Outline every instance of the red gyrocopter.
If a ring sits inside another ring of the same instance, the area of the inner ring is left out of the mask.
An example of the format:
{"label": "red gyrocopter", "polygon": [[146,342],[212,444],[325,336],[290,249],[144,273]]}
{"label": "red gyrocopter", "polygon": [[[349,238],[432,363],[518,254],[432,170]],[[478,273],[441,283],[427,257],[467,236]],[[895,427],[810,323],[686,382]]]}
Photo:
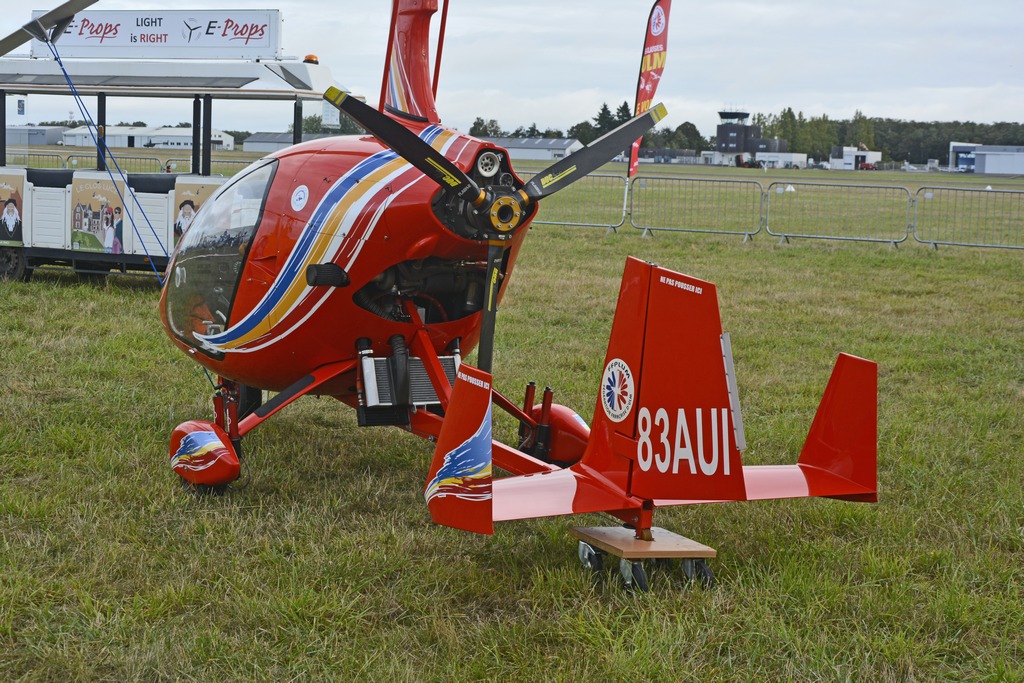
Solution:
{"label": "red gyrocopter", "polygon": [[[580,532],[580,558],[591,567],[599,566],[602,549],[624,556],[623,576],[643,588],[647,582],[635,558],[659,555],[689,558],[689,570],[711,579],[701,550],[678,550],[680,537],[652,526],[659,507],[698,503],[818,496],[857,501],[876,501],[877,371],[873,362],[841,354],[796,465],[743,466],[740,453],[745,444],[728,336],[722,332],[714,285],[634,258],[627,260],[591,424],[544,393],[538,405],[531,384],[522,409],[494,389],[490,373],[497,309],[539,202],[605,164],[666,114],[659,104],[525,182],[513,171],[507,150],[440,125],[428,61],[430,24],[438,0],[395,0],[381,102],[377,109],[333,88],[324,96],[369,133],[307,142],[267,156],[226,182],[198,213],[169,263],[159,307],[168,335],[188,356],[218,376],[214,421],[189,421],[174,429],[170,449],[172,467],[186,482],[199,487],[223,488],[240,476],[241,438],[287,405],[306,394],[331,396],[356,409],[360,426],[396,426],[438,442],[424,493],[431,515],[440,524],[490,534],[495,521],[607,511],[624,523],[624,530]],[[492,405],[510,413],[522,426],[515,446],[495,441],[490,430]],[[462,355],[477,347],[477,368],[461,362]],[[62,5],[71,13],[90,1]],[[262,404],[262,389],[278,393]]]}

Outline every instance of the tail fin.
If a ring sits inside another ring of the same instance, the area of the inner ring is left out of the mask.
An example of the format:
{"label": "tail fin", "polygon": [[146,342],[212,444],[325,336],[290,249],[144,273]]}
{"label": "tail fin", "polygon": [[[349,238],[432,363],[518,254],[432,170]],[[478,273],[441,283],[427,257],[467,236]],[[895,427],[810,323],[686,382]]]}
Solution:
{"label": "tail fin", "polygon": [[650,499],[745,500],[744,474],[737,439],[738,405],[728,375],[715,285],[631,258],[627,262],[608,349],[590,441],[581,465],[595,470],[633,496]]}
{"label": "tail fin", "polygon": [[721,328],[715,285],[629,258],[624,275],[593,421],[592,435],[578,469],[599,474],[602,480],[636,498],[655,500],[660,505],[698,502],[824,496],[860,501],[876,501],[877,369],[873,362],[841,353],[797,465],[743,466],[740,451],[745,446],[729,343]]}
{"label": "tail fin", "polygon": [[491,374],[462,363],[457,371],[456,380],[438,439],[424,494],[432,518],[436,523],[478,533],[493,534],[492,459]]}
{"label": "tail fin", "polygon": [[877,502],[877,365],[873,362],[846,354],[840,354],[800,455],[798,463],[806,476],[811,495],[867,502]]}

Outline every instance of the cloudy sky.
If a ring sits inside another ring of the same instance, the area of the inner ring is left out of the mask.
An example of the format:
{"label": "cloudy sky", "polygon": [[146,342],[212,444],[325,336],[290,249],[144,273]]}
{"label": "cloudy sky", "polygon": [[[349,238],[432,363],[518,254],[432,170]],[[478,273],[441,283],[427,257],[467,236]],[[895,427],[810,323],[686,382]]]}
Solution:
{"label": "cloudy sky", "polygon": [[[773,114],[788,106],[807,115],[850,118],[858,108],[867,116],[922,120],[1021,121],[1024,117],[1024,48],[1020,31],[1024,16],[1021,0],[854,0],[843,3],[823,0],[699,1],[675,0],[670,18],[667,66],[656,98],[668,106],[670,128],[691,120],[705,136],[713,135],[721,108]],[[437,103],[444,123],[466,131],[476,117],[496,120],[506,129],[532,124],[564,130],[595,115],[603,102],[614,109],[625,100],[632,106],[650,0],[452,0]],[[317,54],[339,83],[372,102],[378,99],[389,17],[389,0],[277,0],[273,2],[218,0],[216,8],[277,8],[283,12],[285,55]],[[284,131],[292,120],[289,104],[214,103],[214,126],[221,129]],[[142,120],[152,125],[191,120],[191,101],[115,100],[108,102],[108,120]],[[66,118],[73,104],[69,97],[31,96],[25,117],[16,117],[14,97],[6,98],[9,124]],[[164,2],[100,0],[93,9],[164,9],[174,6]],[[0,14],[0,37],[9,34],[30,19],[30,9]],[[48,10],[52,4],[38,0],[31,7]]]}

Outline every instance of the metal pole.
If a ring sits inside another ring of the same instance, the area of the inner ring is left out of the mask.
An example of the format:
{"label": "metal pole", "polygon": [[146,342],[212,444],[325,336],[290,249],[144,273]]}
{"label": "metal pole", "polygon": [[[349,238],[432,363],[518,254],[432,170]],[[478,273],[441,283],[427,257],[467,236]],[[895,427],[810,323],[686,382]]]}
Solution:
{"label": "metal pole", "polygon": [[6,117],[6,91],[0,88],[0,167],[6,166],[6,130],[7,126]]}
{"label": "metal pole", "polygon": [[200,168],[200,133],[202,114],[202,104],[199,95],[195,95],[193,102],[192,139],[192,150],[191,173],[197,173]]}
{"label": "metal pole", "polygon": [[97,95],[97,131],[99,143],[97,146],[97,170],[102,171],[106,170],[105,154],[106,150],[105,132],[106,124],[106,96],[104,92]]}
{"label": "metal pole", "polygon": [[298,144],[302,141],[303,129],[303,112],[301,100],[296,99],[294,104],[293,113],[293,144]]}
{"label": "metal pole", "polygon": [[212,95],[208,94],[203,96],[203,139],[202,144],[203,148],[202,171],[202,176],[211,176],[212,134]]}

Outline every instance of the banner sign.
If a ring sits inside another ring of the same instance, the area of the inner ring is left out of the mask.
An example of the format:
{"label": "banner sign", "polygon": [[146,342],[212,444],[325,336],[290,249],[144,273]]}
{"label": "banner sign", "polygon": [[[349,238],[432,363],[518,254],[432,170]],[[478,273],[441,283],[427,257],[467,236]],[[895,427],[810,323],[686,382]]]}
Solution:
{"label": "banner sign", "polygon": [[[655,0],[649,18],[639,74],[634,115],[639,115],[649,110],[654,102],[655,93],[661,78],[667,55],[668,26],[671,0]],[[642,138],[634,142],[631,149],[628,176],[633,177],[637,171],[639,150]]]}
{"label": "banner sign", "polygon": [[[281,54],[281,15],[279,10],[153,10],[149,11],[85,11],[78,13],[55,44],[62,58],[203,59],[279,59]],[[32,40],[31,51],[32,58],[52,58],[48,47],[40,41]],[[45,13],[35,9],[33,19]]]}

